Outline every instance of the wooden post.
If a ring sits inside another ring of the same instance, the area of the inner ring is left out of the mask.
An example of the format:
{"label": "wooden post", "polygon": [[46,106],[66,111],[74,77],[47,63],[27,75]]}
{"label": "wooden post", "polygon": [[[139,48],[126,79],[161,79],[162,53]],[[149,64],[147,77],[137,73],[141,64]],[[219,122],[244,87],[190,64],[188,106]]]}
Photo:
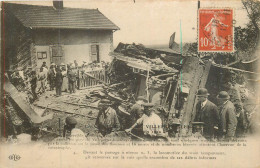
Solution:
{"label": "wooden post", "polygon": [[[191,124],[194,114],[194,108],[196,101],[196,93],[199,87],[204,87],[206,83],[211,64],[211,62],[207,62],[206,65],[202,65],[197,57],[187,57],[184,62],[182,68],[182,78],[183,79],[178,78],[178,84],[180,84],[182,80],[183,87],[187,87],[189,88],[189,92],[185,102],[183,106],[180,111],[180,115],[179,119],[181,119],[181,126],[180,135],[182,136],[186,136],[191,132],[189,132],[192,125]],[[175,110],[175,105],[177,101],[175,98],[173,98],[171,107],[169,115],[169,120],[173,119],[173,113],[175,113],[176,109]],[[174,94],[178,93],[176,89]]]}

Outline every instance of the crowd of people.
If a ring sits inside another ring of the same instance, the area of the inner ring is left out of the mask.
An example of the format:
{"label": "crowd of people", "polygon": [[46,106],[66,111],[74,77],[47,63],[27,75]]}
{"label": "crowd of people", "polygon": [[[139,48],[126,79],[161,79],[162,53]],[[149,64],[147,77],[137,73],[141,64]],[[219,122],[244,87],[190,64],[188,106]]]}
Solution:
{"label": "crowd of people", "polygon": [[10,76],[11,82],[19,91],[23,91],[26,88],[31,94],[33,98],[31,99],[34,101],[38,99],[38,96],[44,93],[48,90],[51,91],[56,90],[56,96],[61,96],[63,92],[75,93],[79,86],[87,86],[86,78],[84,74],[85,71],[92,71],[98,68],[103,68],[108,65],[104,62],[98,63],[90,63],[88,64],[84,61],[82,65],[78,65],[77,61],[74,59],[74,63],[70,63],[66,65],[63,63],[56,65],[55,63],[51,63],[50,67],[47,66],[46,62],[43,62],[39,70],[33,70],[29,67],[26,71],[23,71],[18,69],[14,72],[10,72]]}
{"label": "crowd of people", "polygon": [[[43,62],[43,63],[38,74],[36,75],[35,76],[36,71],[32,71],[31,85],[31,89],[34,96],[36,99],[37,94],[35,93],[44,93],[48,87],[47,87],[49,84],[49,90],[52,91],[56,89],[56,96],[61,96],[63,90],[64,92],[68,91],[71,93],[75,93],[76,83],[77,85],[78,73],[78,68],[79,68],[76,61],[74,61],[74,64],[70,64],[66,65],[62,63],[60,65],[56,65],[52,62],[49,68],[47,67],[46,62]],[[37,90],[36,92],[37,84],[37,80],[40,85]]]}

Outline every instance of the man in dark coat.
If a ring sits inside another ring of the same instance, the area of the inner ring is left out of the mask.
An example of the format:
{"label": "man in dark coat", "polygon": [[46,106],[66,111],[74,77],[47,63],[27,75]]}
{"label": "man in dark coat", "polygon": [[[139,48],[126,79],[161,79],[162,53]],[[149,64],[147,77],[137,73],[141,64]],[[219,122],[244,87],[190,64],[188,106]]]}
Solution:
{"label": "man in dark coat", "polygon": [[71,67],[68,72],[68,76],[69,88],[70,93],[73,93],[71,92],[75,93],[75,86],[76,78],[76,74],[74,70],[74,67]]}
{"label": "man in dark coat", "polygon": [[104,136],[111,133],[111,132],[115,132],[119,130],[120,128],[120,123],[117,114],[115,110],[117,104],[118,103],[114,102],[111,104],[103,104],[103,107],[100,108],[96,121],[95,125],[98,129],[100,134],[101,132],[102,136]]}
{"label": "man in dark coat", "polygon": [[196,97],[197,95],[198,102],[196,106],[196,109],[195,122],[203,122],[204,124],[204,129],[203,134],[206,139],[211,140],[214,138],[215,130],[218,129],[219,121],[219,115],[218,110],[216,105],[207,99],[209,94],[208,93],[207,89],[203,88],[200,88],[197,92]]}
{"label": "man in dark coat", "polygon": [[56,76],[55,80],[56,90],[56,94],[57,96],[61,96],[61,89],[63,81],[63,76],[61,72],[60,68],[57,68]]}
{"label": "man in dark coat", "polygon": [[218,94],[217,98],[219,103],[219,107],[220,121],[220,135],[224,138],[228,140],[233,139],[233,137],[234,137],[237,125],[237,119],[235,111],[235,108],[232,102],[230,101],[229,100],[230,97],[226,91],[222,91]]}
{"label": "man in dark coat", "polygon": [[51,91],[54,90],[55,84],[55,79],[56,73],[55,68],[55,64],[53,63],[50,68],[48,78],[49,76],[50,89]]}
{"label": "man in dark coat", "polygon": [[37,89],[37,78],[36,73],[37,72],[33,71],[31,72],[31,76],[32,74],[30,82],[31,86],[31,90],[33,95],[33,99],[36,100],[37,98],[36,87]]}

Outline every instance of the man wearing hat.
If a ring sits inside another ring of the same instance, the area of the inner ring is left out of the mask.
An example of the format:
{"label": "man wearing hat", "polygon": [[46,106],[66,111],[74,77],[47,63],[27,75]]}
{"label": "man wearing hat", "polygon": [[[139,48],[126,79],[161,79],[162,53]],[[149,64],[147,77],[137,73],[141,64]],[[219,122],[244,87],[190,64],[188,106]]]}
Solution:
{"label": "man wearing hat", "polygon": [[61,91],[63,80],[63,76],[61,71],[60,68],[57,68],[57,70],[55,80],[56,94],[56,96],[61,96]]}
{"label": "man wearing hat", "polygon": [[[131,107],[130,111],[130,115],[128,121],[128,127],[132,126],[138,119],[142,117],[143,113],[143,109],[142,105],[145,103],[147,103],[147,101],[144,96],[139,96],[137,99],[136,103]],[[141,135],[143,133],[142,128],[142,126],[140,125],[136,127],[132,130],[133,133],[137,135]]]}
{"label": "man wearing hat", "polygon": [[72,65],[68,71],[68,77],[69,89],[70,93],[75,93],[75,85],[76,79],[77,75],[76,77],[76,72],[74,70],[75,67],[73,66]]}
{"label": "man wearing hat", "polygon": [[111,132],[115,132],[119,130],[120,129],[120,125],[118,117],[116,113],[115,108],[119,105],[118,102],[113,102],[111,103],[107,103],[103,104],[99,111],[95,125],[98,129],[100,134],[101,132],[102,136],[104,136],[111,133]]}
{"label": "man wearing hat", "polygon": [[56,72],[55,67],[56,67],[54,63],[52,63],[50,67],[48,78],[49,77],[50,90],[52,90],[50,91],[54,90],[55,86],[55,80]]}
{"label": "man wearing hat", "polygon": [[71,140],[69,141],[81,142],[78,140],[84,140],[86,139],[85,134],[83,131],[77,128],[76,129],[77,121],[74,117],[70,116],[65,119],[65,123],[63,133],[63,137],[65,137],[69,139]]}
{"label": "man wearing hat", "polygon": [[48,71],[48,68],[45,61],[44,61],[41,66],[42,67],[46,68]]}
{"label": "man wearing hat", "polygon": [[217,107],[215,104],[208,100],[208,94],[209,96],[207,89],[203,88],[199,88],[196,95],[198,101],[196,105],[196,113],[194,122],[202,122],[204,123],[203,134],[206,139],[211,140],[214,138],[215,129],[218,129],[219,121],[219,114],[217,108]]}
{"label": "man wearing hat", "polygon": [[220,121],[220,133],[221,137],[225,137],[227,139],[231,139],[234,137],[236,129],[237,124],[237,120],[235,110],[235,108],[233,104],[229,99],[230,97],[226,91],[221,91],[218,95],[217,97],[219,105],[219,109]]}
{"label": "man wearing hat", "polygon": [[36,71],[32,71],[31,74],[31,78],[30,82],[31,86],[31,90],[33,95],[33,99],[36,100],[37,98],[36,87],[37,89],[37,80]]}
{"label": "man wearing hat", "polygon": [[47,77],[43,71],[43,66],[42,68],[41,66],[40,71],[37,78],[40,82],[40,89],[39,87],[38,92],[41,90],[44,94],[45,90],[45,82],[47,78]]}
{"label": "man wearing hat", "polygon": [[132,123],[131,125],[135,123],[138,119],[142,117],[143,113],[143,109],[142,105],[145,103],[147,103],[147,101],[143,96],[139,96],[137,99],[136,103],[132,106],[130,112]]}
{"label": "man wearing hat", "polygon": [[160,117],[156,114],[155,114],[153,109],[152,109],[154,105],[151,103],[144,103],[143,105],[143,109],[144,113],[142,117],[138,119],[134,125],[128,129],[124,130],[127,132],[131,132],[135,127],[139,125],[143,125],[143,133],[145,137],[146,138],[150,140],[155,139],[158,137],[163,137],[164,135],[162,125],[162,121]]}

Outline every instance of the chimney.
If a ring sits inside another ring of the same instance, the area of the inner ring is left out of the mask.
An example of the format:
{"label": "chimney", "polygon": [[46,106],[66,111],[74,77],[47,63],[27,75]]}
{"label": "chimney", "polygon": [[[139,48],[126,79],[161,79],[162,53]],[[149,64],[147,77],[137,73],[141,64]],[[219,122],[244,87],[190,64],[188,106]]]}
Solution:
{"label": "chimney", "polygon": [[53,0],[53,5],[54,9],[63,9],[63,0]]}

